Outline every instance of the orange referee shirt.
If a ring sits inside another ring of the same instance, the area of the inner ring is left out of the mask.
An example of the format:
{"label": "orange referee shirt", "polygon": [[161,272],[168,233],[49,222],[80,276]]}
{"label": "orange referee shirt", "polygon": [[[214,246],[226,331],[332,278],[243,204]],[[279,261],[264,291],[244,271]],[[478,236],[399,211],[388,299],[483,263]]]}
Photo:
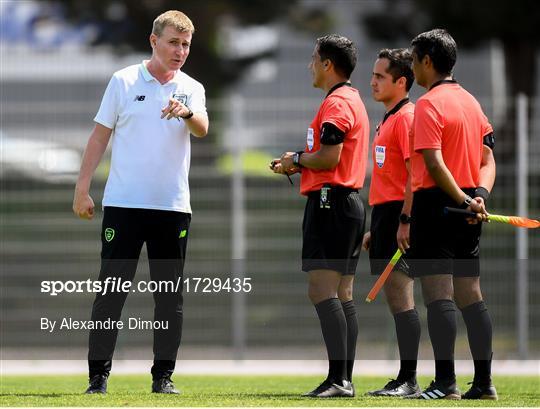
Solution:
{"label": "orange referee shirt", "polygon": [[320,135],[323,123],[331,123],[345,133],[342,149],[339,162],[335,168],[327,170],[322,170],[302,168],[300,192],[304,195],[312,191],[320,190],[324,184],[362,189],[365,177],[367,162],[369,138],[369,122],[367,113],[358,91],[350,86],[344,85],[331,92],[323,101],[307,132],[305,152],[312,153],[320,150]]}
{"label": "orange referee shirt", "polygon": [[443,160],[460,188],[473,188],[478,186],[483,147],[483,137],[494,131],[477,100],[457,83],[453,81],[445,81],[433,87],[417,101],[415,110],[411,145],[414,151],[411,157],[412,179],[412,190],[415,191],[436,186],[425,165],[421,151],[425,149],[438,149],[442,151]]}
{"label": "orange referee shirt", "polygon": [[385,115],[385,119],[378,125],[372,145],[372,152],[373,168],[369,196],[369,204],[372,206],[392,201],[403,201],[408,174],[405,162],[410,158],[409,139],[414,116],[414,104],[405,99]]}

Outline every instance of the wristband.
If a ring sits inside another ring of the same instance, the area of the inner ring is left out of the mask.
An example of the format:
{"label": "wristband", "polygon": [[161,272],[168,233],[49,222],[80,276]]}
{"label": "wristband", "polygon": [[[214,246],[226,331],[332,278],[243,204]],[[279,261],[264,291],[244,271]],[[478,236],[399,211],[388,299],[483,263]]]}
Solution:
{"label": "wristband", "polygon": [[486,202],[490,195],[490,193],[486,188],[482,187],[477,187],[475,190],[475,197],[480,197]]}

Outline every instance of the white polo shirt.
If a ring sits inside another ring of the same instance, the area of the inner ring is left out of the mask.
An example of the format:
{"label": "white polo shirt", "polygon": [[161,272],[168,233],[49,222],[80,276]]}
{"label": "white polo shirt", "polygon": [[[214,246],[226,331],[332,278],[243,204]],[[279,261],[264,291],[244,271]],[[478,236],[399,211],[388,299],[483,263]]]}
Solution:
{"label": "white polo shirt", "polygon": [[140,64],[130,66],[114,73],[108,85],[94,121],[113,130],[111,167],[104,194],[103,206],[167,210],[191,213],[188,179],[191,152],[190,145],[190,131],[182,119],[161,120],[161,109],[168,105],[169,98],[173,97],[185,103],[193,112],[206,114],[204,86],[179,70],[171,81],[163,85],[150,74],[146,67],[146,60]]}

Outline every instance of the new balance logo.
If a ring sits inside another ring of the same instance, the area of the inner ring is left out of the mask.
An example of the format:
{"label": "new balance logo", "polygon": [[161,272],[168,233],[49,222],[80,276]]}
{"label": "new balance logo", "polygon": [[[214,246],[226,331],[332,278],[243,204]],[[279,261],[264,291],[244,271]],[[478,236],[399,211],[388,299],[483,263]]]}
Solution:
{"label": "new balance logo", "polygon": [[136,95],[134,99],[134,101],[144,101],[145,99],[145,95]]}

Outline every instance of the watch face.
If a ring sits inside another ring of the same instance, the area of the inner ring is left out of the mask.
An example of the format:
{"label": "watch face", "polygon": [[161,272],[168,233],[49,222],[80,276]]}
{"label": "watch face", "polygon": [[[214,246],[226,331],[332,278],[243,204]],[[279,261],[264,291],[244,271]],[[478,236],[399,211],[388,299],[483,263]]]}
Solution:
{"label": "watch face", "polygon": [[399,218],[400,222],[405,224],[410,223],[411,217],[405,214],[400,214]]}

